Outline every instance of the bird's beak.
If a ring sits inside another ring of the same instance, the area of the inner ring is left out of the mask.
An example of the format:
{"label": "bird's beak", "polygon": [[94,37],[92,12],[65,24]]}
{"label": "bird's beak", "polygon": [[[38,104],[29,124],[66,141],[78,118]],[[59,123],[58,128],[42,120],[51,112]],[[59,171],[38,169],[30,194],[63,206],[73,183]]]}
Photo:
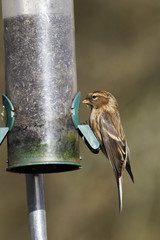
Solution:
{"label": "bird's beak", "polygon": [[90,101],[87,99],[86,99],[81,102],[85,104],[90,104]]}

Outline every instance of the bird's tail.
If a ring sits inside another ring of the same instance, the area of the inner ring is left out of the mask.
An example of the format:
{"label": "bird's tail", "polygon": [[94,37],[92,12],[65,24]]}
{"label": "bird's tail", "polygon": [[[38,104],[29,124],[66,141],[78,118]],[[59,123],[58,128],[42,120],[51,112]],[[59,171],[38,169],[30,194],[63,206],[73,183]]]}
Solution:
{"label": "bird's tail", "polygon": [[119,177],[117,182],[118,188],[119,204],[119,212],[122,212],[122,177],[123,176]]}

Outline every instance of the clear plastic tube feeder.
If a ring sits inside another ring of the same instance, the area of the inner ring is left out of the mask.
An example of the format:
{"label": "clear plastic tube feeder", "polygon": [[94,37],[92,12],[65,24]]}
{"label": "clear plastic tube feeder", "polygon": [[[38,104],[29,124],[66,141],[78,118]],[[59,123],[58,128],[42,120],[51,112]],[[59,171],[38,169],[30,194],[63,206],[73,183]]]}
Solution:
{"label": "clear plastic tube feeder", "polygon": [[73,0],[2,0],[2,8],[4,27],[5,61],[6,94],[10,99],[15,109],[15,122],[12,130],[8,135],[8,171],[24,173],[43,173],[64,171],[77,169],[81,167],[79,157],[78,137],[73,125],[71,117],[71,108],[72,100],[77,90],[75,55],[74,28]]}

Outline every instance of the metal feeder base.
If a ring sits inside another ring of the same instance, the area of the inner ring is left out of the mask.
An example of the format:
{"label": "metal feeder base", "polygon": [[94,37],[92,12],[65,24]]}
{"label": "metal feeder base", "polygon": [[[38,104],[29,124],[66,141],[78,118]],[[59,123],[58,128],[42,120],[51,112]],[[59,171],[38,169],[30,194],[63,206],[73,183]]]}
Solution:
{"label": "metal feeder base", "polygon": [[68,171],[77,170],[81,168],[82,168],[81,164],[77,163],[67,162],[52,162],[54,163],[48,162],[42,163],[32,163],[25,165],[27,164],[22,164],[11,166],[9,166],[6,170],[11,172],[20,173],[33,173],[31,174],[50,173],[63,172]]}

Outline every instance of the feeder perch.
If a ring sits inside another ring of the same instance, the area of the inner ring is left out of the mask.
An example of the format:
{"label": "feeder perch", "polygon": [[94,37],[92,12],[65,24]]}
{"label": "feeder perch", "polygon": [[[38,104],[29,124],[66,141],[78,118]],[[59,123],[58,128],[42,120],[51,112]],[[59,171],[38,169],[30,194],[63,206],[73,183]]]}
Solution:
{"label": "feeder perch", "polygon": [[74,99],[72,103],[72,120],[76,129],[78,129],[79,133],[83,140],[92,152],[97,153],[98,153],[100,148],[100,144],[96,137],[95,136],[93,132],[88,124],[80,124],[79,117],[79,107],[81,99],[81,94],[82,93],[78,92]]}
{"label": "feeder perch", "polygon": [[3,105],[5,106],[6,112],[6,118],[7,116],[6,123],[6,127],[0,127],[0,143],[1,145],[3,141],[9,130],[10,132],[12,128],[14,123],[14,108],[11,102],[7,96],[6,95],[2,95]]}

